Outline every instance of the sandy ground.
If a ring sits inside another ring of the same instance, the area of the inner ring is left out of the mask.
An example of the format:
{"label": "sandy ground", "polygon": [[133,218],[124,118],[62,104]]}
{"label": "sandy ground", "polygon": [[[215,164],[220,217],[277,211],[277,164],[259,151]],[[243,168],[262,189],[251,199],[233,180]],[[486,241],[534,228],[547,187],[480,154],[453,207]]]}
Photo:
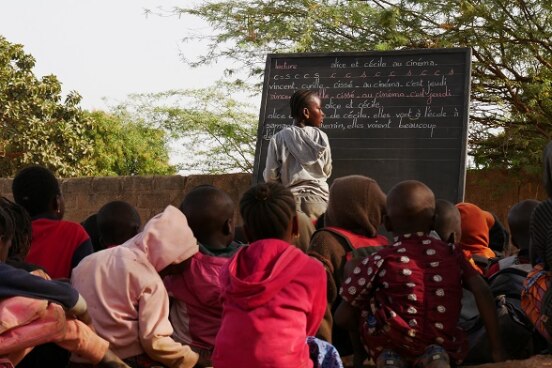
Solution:
{"label": "sandy ground", "polygon": [[470,366],[470,368],[525,368],[545,367],[552,368],[552,355],[539,355],[526,360],[516,360],[508,361],[501,363],[493,363],[474,366]]}
{"label": "sandy ground", "polygon": [[[473,366],[461,366],[464,368],[537,368],[541,367],[548,368],[552,368],[552,355],[538,355],[526,360],[512,360],[501,363],[492,363],[480,365]],[[353,362],[350,362],[346,359],[344,359],[345,367],[351,367]],[[365,368],[374,368],[374,365],[366,365]],[[351,365],[346,364],[350,363]]]}

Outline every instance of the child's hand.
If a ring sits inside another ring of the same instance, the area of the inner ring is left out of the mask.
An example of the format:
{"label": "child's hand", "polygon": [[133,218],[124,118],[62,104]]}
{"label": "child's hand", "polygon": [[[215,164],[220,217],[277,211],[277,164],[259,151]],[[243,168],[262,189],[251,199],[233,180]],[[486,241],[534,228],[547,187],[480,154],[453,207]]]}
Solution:
{"label": "child's hand", "polygon": [[30,272],[31,274],[42,278],[46,280],[51,280],[50,276],[43,270],[41,269],[37,269]]}

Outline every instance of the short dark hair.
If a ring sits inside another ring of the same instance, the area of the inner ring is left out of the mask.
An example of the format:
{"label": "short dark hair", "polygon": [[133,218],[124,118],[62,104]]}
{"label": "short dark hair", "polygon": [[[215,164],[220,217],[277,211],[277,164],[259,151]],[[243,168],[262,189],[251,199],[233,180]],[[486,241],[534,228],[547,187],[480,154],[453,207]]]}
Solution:
{"label": "short dark hair", "polygon": [[97,214],[96,220],[97,222],[99,237],[104,244],[102,245],[119,245],[125,242],[136,234],[141,225],[141,220],[139,214],[133,206],[124,201],[111,201],[101,207]]}
{"label": "short dark hair", "polygon": [[319,96],[317,92],[310,90],[298,90],[290,97],[290,106],[291,114],[293,118],[300,118],[302,110],[307,107],[310,101],[313,97],[317,97]]}
{"label": "short dark hair", "polygon": [[179,207],[186,217],[189,225],[197,239],[201,242],[211,235],[220,231],[223,227],[224,222],[233,217],[235,205],[230,196],[222,190],[211,185],[204,184],[193,188],[185,197]]}
{"label": "short dark hair", "polygon": [[242,197],[240,203],[240,212],[244,222],[247,227],[250,234],[255,240],[269,238],[283,238],[287,229],[296,212],[296,206],[294,197],[289,189],[278,183],[271,182],[269,183],[260,183],[250,188]]}
{"label": "short dark hair", "polygon": [[15,202],[24,207],[28,212],[31,217],[44,213],[49,211],[52,203],[56,196],[61,194],[59,184],[53,173],[47,168],[37,165],[33,165],[22,169],[16,175],[12,184],[12,191]]}

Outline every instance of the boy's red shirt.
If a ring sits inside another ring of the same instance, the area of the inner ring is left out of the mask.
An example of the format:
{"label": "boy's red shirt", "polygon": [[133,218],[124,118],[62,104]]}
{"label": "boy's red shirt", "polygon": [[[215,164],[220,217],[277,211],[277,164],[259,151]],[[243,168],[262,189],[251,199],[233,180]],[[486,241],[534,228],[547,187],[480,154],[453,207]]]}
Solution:
{"label": "boy's red shirt", "polygon": [[454,360],[460,361],[466,355],[467,347],[465,335],[457,326],[460,314],[462,293],[462,279],[476,276],[477,272],[470,266],[459,249],[422,233],[404,235],[397,238],[394,244],[363,260],[345,280],[339,293],[345,301],[361,309],[362,323],[361,327],[363,342],[373,358],[376,358],[383,349],[391,349],[408,359],[420,356],[428,345],[435,344],[443,346]]}
{"label": "boy's red shirt", "polygon": [[32,221],[32,240],[30,249],[25,261],[39,266],[45,269],[48,274],[52,279],[63,278],[70,278],[72,269],[80,259],[74,259],[75,253],[81,246],[88,248],[82,254],[82,257],[92,253],[91,242],[89,245],[89,236],[80,224],[67,221],[44,218],[39,218]]}

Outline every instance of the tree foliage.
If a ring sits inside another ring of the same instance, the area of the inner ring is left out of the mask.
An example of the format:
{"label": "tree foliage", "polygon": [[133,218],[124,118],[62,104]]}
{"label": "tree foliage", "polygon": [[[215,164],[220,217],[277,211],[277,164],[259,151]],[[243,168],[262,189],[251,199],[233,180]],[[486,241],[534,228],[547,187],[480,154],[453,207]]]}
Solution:
{"label": "tree foliage", "polygon": [[386,50],[412,48],[469,47],[473,49],[471,102],[470,152],[478,166],[539,169],[542,149],[552,134],[552,2],[537,0],[457,0],[378,0],[356,1],[330,0],[319,1],[311,0],[203,1],[195,7],[173,9],[173,13],[188,13],[204,18],[216,31],[211,35],[191,35],[190,38],[200,38],[209,40],[209,52],[195,61],[194,65],[207,64],[220,58],[226,58],[237,61],[236,65],[247,68],[252,76],[263,73],[265,54],[269,52],[312,52]]}
{"label": "tree foliage", "polygon": [[132,119],[127,115],[100,111],[95,111],[85,113],[92,123],[92,128],[84,133],[95,144],[91,160],[94,166],[94,174],[103,176],[122,175],[167,175],[176,173],[176,167],[169,164],[169,158],[167,146],[167,136],[164,130],[148,126],[143,122]]}
{"label": "tree foliage", "polygon": [[186,90],[173,90],[159,93],[132,95],[128,101],[117,107],[116,111],[147,122],[151,126],[164,130],[169,133],[172,139],[176,139],[183,148],[180,153],[183,161],[178,168],[191,172],[209,173],[252,172],[254,155],[257,118],[247,103],[239,102],[231,96],[245,92],[243,88],[234,84],[219,83],[209,88]]}
{"label": "tree foliage", "polygon": [[33,72],[35,60],[31,55],[25,53],[22,45],[12,44],[0,35],[0,176],[13,176],[19,168],[29,164],[38,164],[48,167],[61,177],[102,175],[172,174],[176,169],[169,165],[166,136],[164,130],[148,127],[140,122],[130,121],[125,116],[100,112],[85,112],[79,106],[81,97],[73,90],[61,103],[61,85],[55,76],[51,75],[38,79]]}
{"label": "tree foliage", "polygon": [[92,154],[92,141],[84,133],[91,128],[91,123],[83,114],[79,107],[80,97],[76,92],[70,92],[62,104],[61,99],[61,85],[55,76],[50,75],[38,80],[32,71],[36,60],[30,55],[25,53],[22,45],[12,44],[0,35],[0,176],[11,176],[23,165],[32,163],[47,166],[62,176],[70,176],[87,175],[93,173]]}

